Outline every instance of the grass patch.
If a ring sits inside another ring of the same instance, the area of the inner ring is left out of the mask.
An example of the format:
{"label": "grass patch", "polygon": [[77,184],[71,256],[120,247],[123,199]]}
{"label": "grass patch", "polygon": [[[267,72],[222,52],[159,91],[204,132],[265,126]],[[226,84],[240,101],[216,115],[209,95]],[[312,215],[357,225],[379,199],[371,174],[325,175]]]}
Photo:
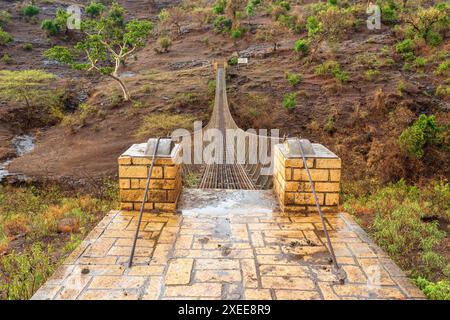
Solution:
{"label": "grass patch", "polygon": [[[36,290],[49,277],[64,258],[77,247],[92,228],[109,210],[117,208],[118,203],[117,186],[108,182],[99,186],[99,192],[97,197],[81,194],[72,195],[62,191],[57,187],[48,187],[38,188],[33,186],[23,187],[0,186],[0,299],[29,299]],[[70,228],[61,228],[64,224],[70,223]]]}
{"label": "grass patch", "polygon": [[[450,205],[448,201],[450,193],[450,186],[446,181],[434,182],[423,188],[408,184],[402,180],[383,187],[367,195],[358,197],[348,195],[344,205],[345,209],[359,219],[378,244],[389,254],[394,261],[414,279],[422,278],[432,283],[446,279],[450,276],[450,267],[449,260],[445,255],[444,240],[446,233],[440,226],[441,222],[447,224],[450,220]],[[423,290],[430,297],[435,296]]]}
{"label": "grass patch", "polygon": [[173,114],[153,114],[145,117],[142,122],[135,135],[136,137],[141,138],[148,138],[154,136],[168,136],[176,129],[189,129],[193,128],[193,123],[197,118],[191,115]]}

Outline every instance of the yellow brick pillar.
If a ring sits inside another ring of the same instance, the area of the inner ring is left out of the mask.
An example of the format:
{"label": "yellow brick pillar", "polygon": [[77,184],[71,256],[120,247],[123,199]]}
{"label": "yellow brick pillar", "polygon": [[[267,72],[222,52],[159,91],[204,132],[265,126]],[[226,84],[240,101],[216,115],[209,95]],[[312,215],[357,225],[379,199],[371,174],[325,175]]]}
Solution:
{"label": "yellow brick pillar", "polygon": [[[171,139],[165,139],[161,141],[155,161],[149,189],[148,198],[143,209],[147,212],[175,212],[177,204],[182,188],[181,163],[180,159],[181,155],[181,149],[179,144],[173,145]],[[119,168],[119,178],[121,209],[125,211],[139,211],[144,196],[147,180],[148,171],[153,159],[153,152],[149,152],[150,138],[149,143],[137,144],[133,145],[118,158]]]}
{"label": "yellow brick pillar", "polygon": [[302,143],[303,149],[312,178],[320,205],[323,211],[337,211],[339,200],[341,169],[341,159],[321,144],[311,144],[308,140],[290,139],[284,143],[276,145],[274,151],[274,189],[278,197],[280,205],[283,211],[290,212],[296,212],[317,211],[311,187],[305,167],[300,152],[299,143]]}

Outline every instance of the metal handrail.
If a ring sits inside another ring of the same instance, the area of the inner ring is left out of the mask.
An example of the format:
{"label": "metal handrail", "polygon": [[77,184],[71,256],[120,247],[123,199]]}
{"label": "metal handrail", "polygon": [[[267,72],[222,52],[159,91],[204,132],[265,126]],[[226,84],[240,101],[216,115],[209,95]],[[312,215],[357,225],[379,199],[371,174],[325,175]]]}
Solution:
{"label": "metal handrail", "polygon": [[155,161],[159,144],[161,137],[158,137],[156,143],[155,149],[153,153],[153,156],[151,166],[149,167],[147,181],[143,200],[142,201],[140,211],[137,228],[136,231],[129,262],[128,267],[131,268],[132,266],[136,246],[139,234],[140,228],[141,223],[145,205],[148,199],[148,195],[150,183],[151,178]]}
{"label": "metal handrail", "polygon": [[333,270],[339,281],[339,282],[343,284],[346,278],[346,275],[343,269],[339,265],[336,258],[335,254],[329,235],[328,231],[322,211],[318,199],[315,188],[309,168],[307,164],[306,158],[304,154],[302,143],[299,143],[302,158],[308,177],[311,187],[315,202],[317,208],[319,213],[323,228],[327,241],[328,246],[328,250],[331,256],[334,268]]}

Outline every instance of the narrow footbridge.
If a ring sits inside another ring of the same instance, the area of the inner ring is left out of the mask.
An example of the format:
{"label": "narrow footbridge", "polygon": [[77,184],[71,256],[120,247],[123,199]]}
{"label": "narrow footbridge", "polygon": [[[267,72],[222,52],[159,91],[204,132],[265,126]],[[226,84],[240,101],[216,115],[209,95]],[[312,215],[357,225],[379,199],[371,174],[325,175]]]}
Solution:
{"label": "narrow footbridge", "polygon": [[[219,134],[221,138],[220,148],[215,150],[214,159],[209,161],[204,159],[202,165],[184,165],[184,170],[185,174],[197,173],[200,177],[198,187],[204,189],[243,189],[247,190],[264,189],[268,189],[272,188],[272,177],[270,165],[273,162],[269,160],[272,153],[271,147],[276,144],[281,143],[278,137],[261,136],[254,133],[247,132],[238,127],[231,114],[227,100],[225,64],[221,64],[216,64],[216,87],[214,108],[209,122],[202,130],[202,135],[210,141],[214,139],[213,135]],[[260,155],[264,151],[266,161],[262,163]],[[193,145],[191,145],[191,154],[194,155]],[[184,146],[185,152],[189,147]]]}

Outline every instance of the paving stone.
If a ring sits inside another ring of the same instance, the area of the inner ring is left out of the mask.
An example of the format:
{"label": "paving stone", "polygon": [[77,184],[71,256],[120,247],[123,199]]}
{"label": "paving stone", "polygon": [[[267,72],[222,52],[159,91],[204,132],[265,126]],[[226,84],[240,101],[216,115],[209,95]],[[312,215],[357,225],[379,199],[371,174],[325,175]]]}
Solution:
{"label": "paving stone", "polygon": [[313,281],[309,278],[291,277],[277,277],[261,276],[262,288],[284,289],[288,289],[309,290],[314,290],[315,286]]}
{"label": "paving stone", "polygon": [[275,290],[275,294],[277,299],[282,300],[317,300],[321,299],[321,298],[320,294],[316,291],[309,291],[289,290]]}
{"label": "paving stone", "polygon": [[165,282],[167,286],[168,285],[177,285],[188,284],[190,281],[193,264],[194,259],[175,259],[170,261],[169,260],[169,264]]}
{"label": "paving stone", "polygon": [[145,213],[132,268],[128,268],[129,257],[137,223],[137,213],[123,213],[115,211],[107,215],[55,273],[35,294],[33,299],[186,299],[418,299],[423,299],[424,295],[383,251],[373,243],[361,228],[346,214],[326,214],[332,242],[337,256],[347,275],[347,282],[343,285],[337,284],[335,275],[331,271],[330,256],[324,244],[324,239],[320,217],[315,213],[305,215],[276,212],[251,212],[247,214],[230,214],[226,217],[202,212],[191,212],[186,215]]}
{"label": "paving stone", "polygon": [[269,289],[254,289],[246,288],[245,291],[245,299],[248,300],[270,300],[272,299],[271,294]]}
{"label": "paving stone", "polygon": [[165,288],[165,296],[170,297],[215,297],[219,298],[221,296],[222,284],[218,283],[195,283],[188,286],[169,286]]}
{"label": "paving stone", "polygon": [[195,281],[198,282],[223,282],[221,283],[230,282],[240,282],[241,280],[241,272],[238,270],[199,270],[195,272]]}
{"label": "paving stone", "polygon": [[90,289],[138,289],[142,287],[146,279],[145,277],[131,276],[95,276],[89,286]]}

